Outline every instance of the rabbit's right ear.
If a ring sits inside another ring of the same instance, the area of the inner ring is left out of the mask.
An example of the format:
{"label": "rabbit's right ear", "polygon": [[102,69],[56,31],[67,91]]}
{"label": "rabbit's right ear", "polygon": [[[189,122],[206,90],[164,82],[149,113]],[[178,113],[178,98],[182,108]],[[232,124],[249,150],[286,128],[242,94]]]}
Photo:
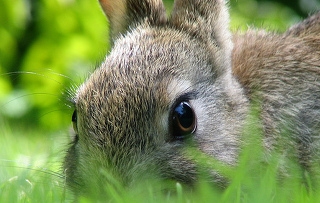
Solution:
{"label": "rabbit's right ear", "polygon": [[231,36],[229,29],[229,16],[228,9],[226,4],[227,0],[175,0],[175,2],[172,14],[170,21],[176,28],[183,30],[187,32],[193,36],[201,39],[207,46],[210,53],[211,51],[217,64],[216,70],[222,73],[227,71],[231,72],[231,54],[233,47]]}
{"label": "rabbit's right ear", "polygon": [[165,8],[163,4],[162,0],[99,0],[101,6],[103,10],[108,18],[110,24],[111,36],[112,40],[115,40],[119,34],[126,32],[130,26],[134,26],[142,22],[148,23],[152,25],[158,25],[166,23],[167,20]]}

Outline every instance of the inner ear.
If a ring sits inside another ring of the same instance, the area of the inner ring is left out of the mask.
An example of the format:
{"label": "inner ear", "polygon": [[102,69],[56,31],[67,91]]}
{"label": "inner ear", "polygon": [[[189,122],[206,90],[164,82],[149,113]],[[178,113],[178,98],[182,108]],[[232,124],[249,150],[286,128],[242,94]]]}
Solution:
{"label": "inner ear", "polygon": [[160,25],[166,23],[167,19],[166,15],[166,11],[162,1],[160,0],[99,0],[100,4],[110,23],[111,37],[112,40],[116,39],[118,35],[123,34],[127,31],[129,27],[133,26],[133,27],[142,22],[148,23],[151,25]]}

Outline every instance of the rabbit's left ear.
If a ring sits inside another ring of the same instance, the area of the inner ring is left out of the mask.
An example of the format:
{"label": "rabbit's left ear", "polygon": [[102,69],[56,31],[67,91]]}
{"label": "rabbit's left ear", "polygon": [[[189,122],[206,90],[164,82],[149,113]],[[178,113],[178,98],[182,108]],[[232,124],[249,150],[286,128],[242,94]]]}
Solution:
{"label": "rabbit's left ear", "polygon": [[165,8],[163,4],[162,0],[99,0],[101,6],[103,10],[107,16],[109,20],[112,40],[114,40],[118,35],[127,31],[130,26],[134,26],[141,22],[146,22],[152,25],[160,25],[166,22],[167,20]]}

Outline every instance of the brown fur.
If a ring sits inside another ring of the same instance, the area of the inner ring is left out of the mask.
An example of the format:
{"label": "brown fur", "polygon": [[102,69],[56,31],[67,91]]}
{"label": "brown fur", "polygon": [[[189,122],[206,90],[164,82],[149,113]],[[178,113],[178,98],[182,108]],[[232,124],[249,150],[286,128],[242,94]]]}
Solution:
{"label": "brown fur", "polygon": [[[233,53],[233,72],[247,92],[248,98],[253,99],[257,94],[261,102],[262,118],[266,139],[266,144],[269,148],[277,145],[278,136],[285,133],[290,133],[292,140],[285,143],[291,145],[296,146],[296,154],[302,164],[306,167],[310,167],[310,165],[318,165],[319,150],[319,134],[320,98],[319,91],[320,85],[319,81],[320,75],[320,12],[301,23],[292,27],[285,34],[279,34],[267,33],[263,31],[249,31],[243,35],[236,35],[234,38],[235,47]],[[315,161],[311,157],[316,157]]]}
{"label": "brown fur", "polygon": [[[67,182],[75,192],[87,192],[91,189],[103,193],[103,187],[109,179],[102,171],[108,171],[125,185],[133,185],[138,181],[154,178],[171,179],[189,184],[195,183],[199,174],[196,161],[189,158],[183,150],[191,144],[183,140],[174,140],[171,130],[171,112],[178,98],[189,101],[196,115],[197,127],[191,138],[193,145],[203,152],[228,165],[236,165],[240,148],[247,141],[241,136],[251,101],[258,100],[265,135],[264,143],[267,150],[279,149],[284,155],[288,153],[281,145],[290,145],[297,150],[289,156],[297,157],[304,168],[311,171],[313,167],[319,163],[320,97],[320,13],[293,27],[283,34],[275,34],[262,31],[249,31],[244,34],[237,34],[232,37],[228,29],[229,18],[224,0],[176,0],[171,17],[167,20],[162,2],[158,0],[124,0],[120,1],[100,0],[101,5],[109,19],[112,32],[113,49],[101,65],[75,93],[74,100],[77,116],[75,123],[75,138],[67,153],[64,164]],[[217,182],[224,180],[214,171],[212,181]],[[281,136],[289,132],[290,136]]]}

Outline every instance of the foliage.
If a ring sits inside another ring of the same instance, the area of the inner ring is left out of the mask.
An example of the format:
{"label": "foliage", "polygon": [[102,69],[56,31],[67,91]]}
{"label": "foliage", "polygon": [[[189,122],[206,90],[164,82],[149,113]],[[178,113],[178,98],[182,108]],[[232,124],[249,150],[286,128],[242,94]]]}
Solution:
{"label": "foliage", "polygon": [[[109,50],[107,20],[99,7],[98,1],[76,0],[0,0],[0,138],[0,202],[67,202],[72,200],[65,188],[64,180],[61,169],[61,163],[68,141],[68,127],[71,122],[72,109],[69,105],[66,98],[67,90],[83,82],[86,78],[103,59],[105,54]],[[145,196],[123,191],[111,193],[114,202],[128,201],[133,202],[202,202],[207,201],[230,202],[278,202],[287,201],[289,197],[294,202],[316,202],[320,194],[308,191],[308,187],[298,178],[289,178],[284,181],[284,185],[289,187],[282,187],[275,182],[276,178],[277,160],[267,167],[263,166],[259,163],[248,166],[248,156],[243,155],[243,160],[237,169],[233,170],[231,176],[232,184],[223,192],[205,183],[199,185],[198,189],[191,192],[182,185],[174,185],[174,194],[156,194],[153,187],[139,188],[147,192]],[[231,30],[245,30],[250,26],[264,27],[270,30],[284,31],[291,23],[298,21],[300,17],[291,9],[278,3],[264,1],[259,3],[254,0],[231,0]],[[261,154],[257,148],[256,158],[260,158]],[[257,171],[256,177],[250,176],[252,171]],[[78,202],[86,202],[90,200],[80,198]],[[165,1],[168,6],[172,5],[172,0]],[[292,174],[299,173],[293,169]]]}
{"label": "foliage", "polygon": [[[129,190],[124,188],[115,180],[110,179],[111,183],[105,183],[106,192],[104,198],[97,199],[92,197],[84,196],[79,196],[76,201],[81,203],[98,202],[115,202],[117,203],[128,202],[233,202],[237,203],[244,202],[318,202],[320,195],[319,190],[312,185],[312,180],[307,174],[305,177],[301,176],[301,170],[295,162],[291,162],[287,175],[279,179],[279,172],[282,162],[287,161],[282,155],[275,152],[267,164],[260,161],[265,157],[261,146],[262,129],[258,122],[259,113],[254,110],[248,120],[248,123],[257,123],[254,128],[248,125],[245,129],[244,135],[250,135],[250,140],[242,152],[238,166],[225,170],[226,166],[207,156],[195,149],[191,148],[186,151],[191,159],[195,159],[200,167],[206,167],[213,168],[226,176],[230,180],[230,184],[224,189],[216,187],[207,181],[205,169],[203,172],[203,179],[192,189],[178,183],[167,183],[159,182],[148,184],[137,184]],[[65,181],[63,174],[59,168],[59,161],[63,154],[56,153],[61,149],[61,143],[52,144],[44,139],[52,139],[57,136],[60,138],[64,135],[53,134],[46,138],[41,136],[42,132],[37,132],[33,140],[27,140],[27,137],[20,137],[6,128],[0,132],[5,132],[4,142],[0,142],[0,149],[4,150],[1,153],[10,160],[0,159],[1,168],[0,173],[0,202],[73,202],[74,198],[65,186]],[[51,149],[45,154],[38,154],[39,147]]]}
{"label": "foliage", "polygon": [[84,79],[94,68],[94,62],[102,59],[108,47],[108,31],[105,18],[99,7],[98,2],[81,0],[76,1],[70,0],[59,0],[15,1],[5,0],[0,2],[0,47],[0,68],[1,72],[0,79],[0,97],[1,115],[9,121],[23,123],[28,126],[41,127],[47,129],[57,129],[65,126],[70,116],[65,112],[69,108],[65,104],[63,93],[68,86],[75,85]]}

